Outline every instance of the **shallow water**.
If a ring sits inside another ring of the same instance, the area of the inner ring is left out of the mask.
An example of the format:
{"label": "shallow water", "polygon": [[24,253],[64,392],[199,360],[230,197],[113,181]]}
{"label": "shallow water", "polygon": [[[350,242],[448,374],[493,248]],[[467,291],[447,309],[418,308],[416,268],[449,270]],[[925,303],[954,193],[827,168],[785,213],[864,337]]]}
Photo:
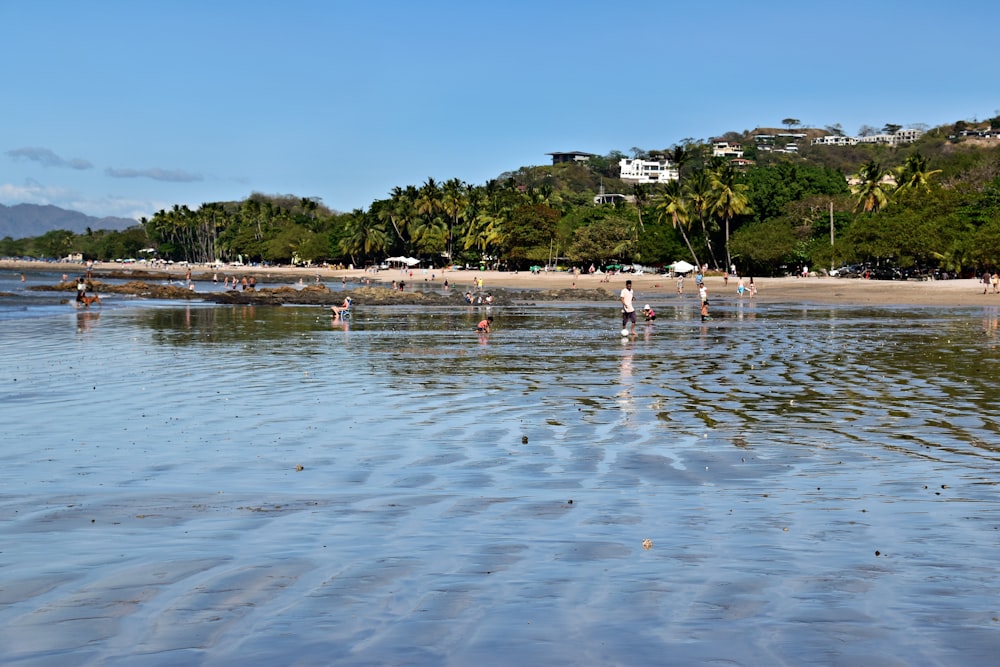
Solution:
{"label": "shallow water", "polygon": [[195,304],[135,304],[0,320],[3,355],[0,412],[0,662],[27,665],[468,664],[990,664],[1000,640],[1000,441],[996,406],[1000,310],[819,307],[729,303],[715,309],[713,321],[700,323],[694,300],[671,299],[657,308],[659,319],[633,339],[618,337],[615,305],[571,304],[496,308],[493,334],[471,333],[482,309],[356,308],[350,323],[333,323],[321,308],[219,307]]}

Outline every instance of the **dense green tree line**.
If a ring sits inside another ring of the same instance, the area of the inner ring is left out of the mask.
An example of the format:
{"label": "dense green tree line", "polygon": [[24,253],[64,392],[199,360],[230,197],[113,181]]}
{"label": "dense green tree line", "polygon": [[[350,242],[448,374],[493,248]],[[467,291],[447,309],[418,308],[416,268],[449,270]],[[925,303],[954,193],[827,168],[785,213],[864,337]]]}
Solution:
{"label": "dense green tree line", "polygon": [[[722,269],[734,262],[741,271],[761,275],[778,274],[804,264],[816,267],[855,263],[890,263],[899,267],[934,267],[961,273],[997,266],[1000,256],[1000,148],[973,148],[944,141],[941,132],[931,132],[914,145],[892,148],[883,146],[815,147],[740,170],[710,155],[707,144],[689,141],[660,151],[631,150],[636,157],[668,158],[680,167],[681,180],[657,185],[630,185],[617,178],[618,151],[580,163],[525,167],[478,186],[455,179],[397,187],[367,208],[339,214],[312,199],[254,194],[244,201],[207,203],[194,210],[182,205],[160,211],[127,231],[50,232],[37,238],[0,241],[0,256],[63,257],[78,251],[86,257],[107,260],[137,256],[141,248],[153,247],[160,258],[189,262],[318,263],[364,266],[395,255],[415,256],[435,267],[451,263],[522,269],[552,261],[579,266],[636,263],[659,266],[681,259]],[[629,201],[595,206],[593,198],[601,190],[628,196]]]}

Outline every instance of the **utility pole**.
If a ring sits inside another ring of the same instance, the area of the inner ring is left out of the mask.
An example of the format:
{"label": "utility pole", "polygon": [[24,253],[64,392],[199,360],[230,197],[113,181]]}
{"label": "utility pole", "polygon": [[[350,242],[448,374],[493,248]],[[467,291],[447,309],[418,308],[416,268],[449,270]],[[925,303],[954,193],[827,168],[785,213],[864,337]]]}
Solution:
{"label": "utility pole", "polygon": [[834,269],[834,227],[833,204],[832,199],[829,204],[830,228],[831,257],[831,263],[830,267],[831,273]]}

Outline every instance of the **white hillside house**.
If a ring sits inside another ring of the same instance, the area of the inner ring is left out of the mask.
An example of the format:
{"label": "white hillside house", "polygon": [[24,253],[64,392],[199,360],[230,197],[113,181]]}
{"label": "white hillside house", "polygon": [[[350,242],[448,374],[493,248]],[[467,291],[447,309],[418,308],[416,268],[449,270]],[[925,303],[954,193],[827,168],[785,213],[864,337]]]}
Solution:
{"label": "white hillside house", "polygon": [[663,183],[679,179],[679,169],[668,160],[647,160],[623,158],[619,163],[621,180],[639,183]]}
{"label": "white hillside house", "polygon": [[736,142],[732,142],[720,139],[713,139],[712,148],[712,153],[714,157],[733,158],[741,158],[745,155],[742,146]]}
{"label": "white hillside house", "polygon": [[857,137],[836,135],[828,135],[812,139],[811,144],[814,145],[828,145],[851,146],[856,145],[859,141]]}

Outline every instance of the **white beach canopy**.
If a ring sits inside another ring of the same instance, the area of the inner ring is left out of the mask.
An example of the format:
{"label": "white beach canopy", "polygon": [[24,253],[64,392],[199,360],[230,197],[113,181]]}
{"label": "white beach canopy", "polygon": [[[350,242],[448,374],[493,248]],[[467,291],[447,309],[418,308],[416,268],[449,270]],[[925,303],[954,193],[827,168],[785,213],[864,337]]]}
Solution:
{"label": "white beach canopy", "polygon": [[387,263],[404,264],[408,266],[412,266],[419,263],[421,261],[415,258],[402,256],[396,257],[390,257],[385,260]]}
{"label": "white beach canopy", "polygon": [[694,265],[691,264],[683,260],[680,260],[670,265],[671,270],[677,273],[687,273],[695,269]]}

